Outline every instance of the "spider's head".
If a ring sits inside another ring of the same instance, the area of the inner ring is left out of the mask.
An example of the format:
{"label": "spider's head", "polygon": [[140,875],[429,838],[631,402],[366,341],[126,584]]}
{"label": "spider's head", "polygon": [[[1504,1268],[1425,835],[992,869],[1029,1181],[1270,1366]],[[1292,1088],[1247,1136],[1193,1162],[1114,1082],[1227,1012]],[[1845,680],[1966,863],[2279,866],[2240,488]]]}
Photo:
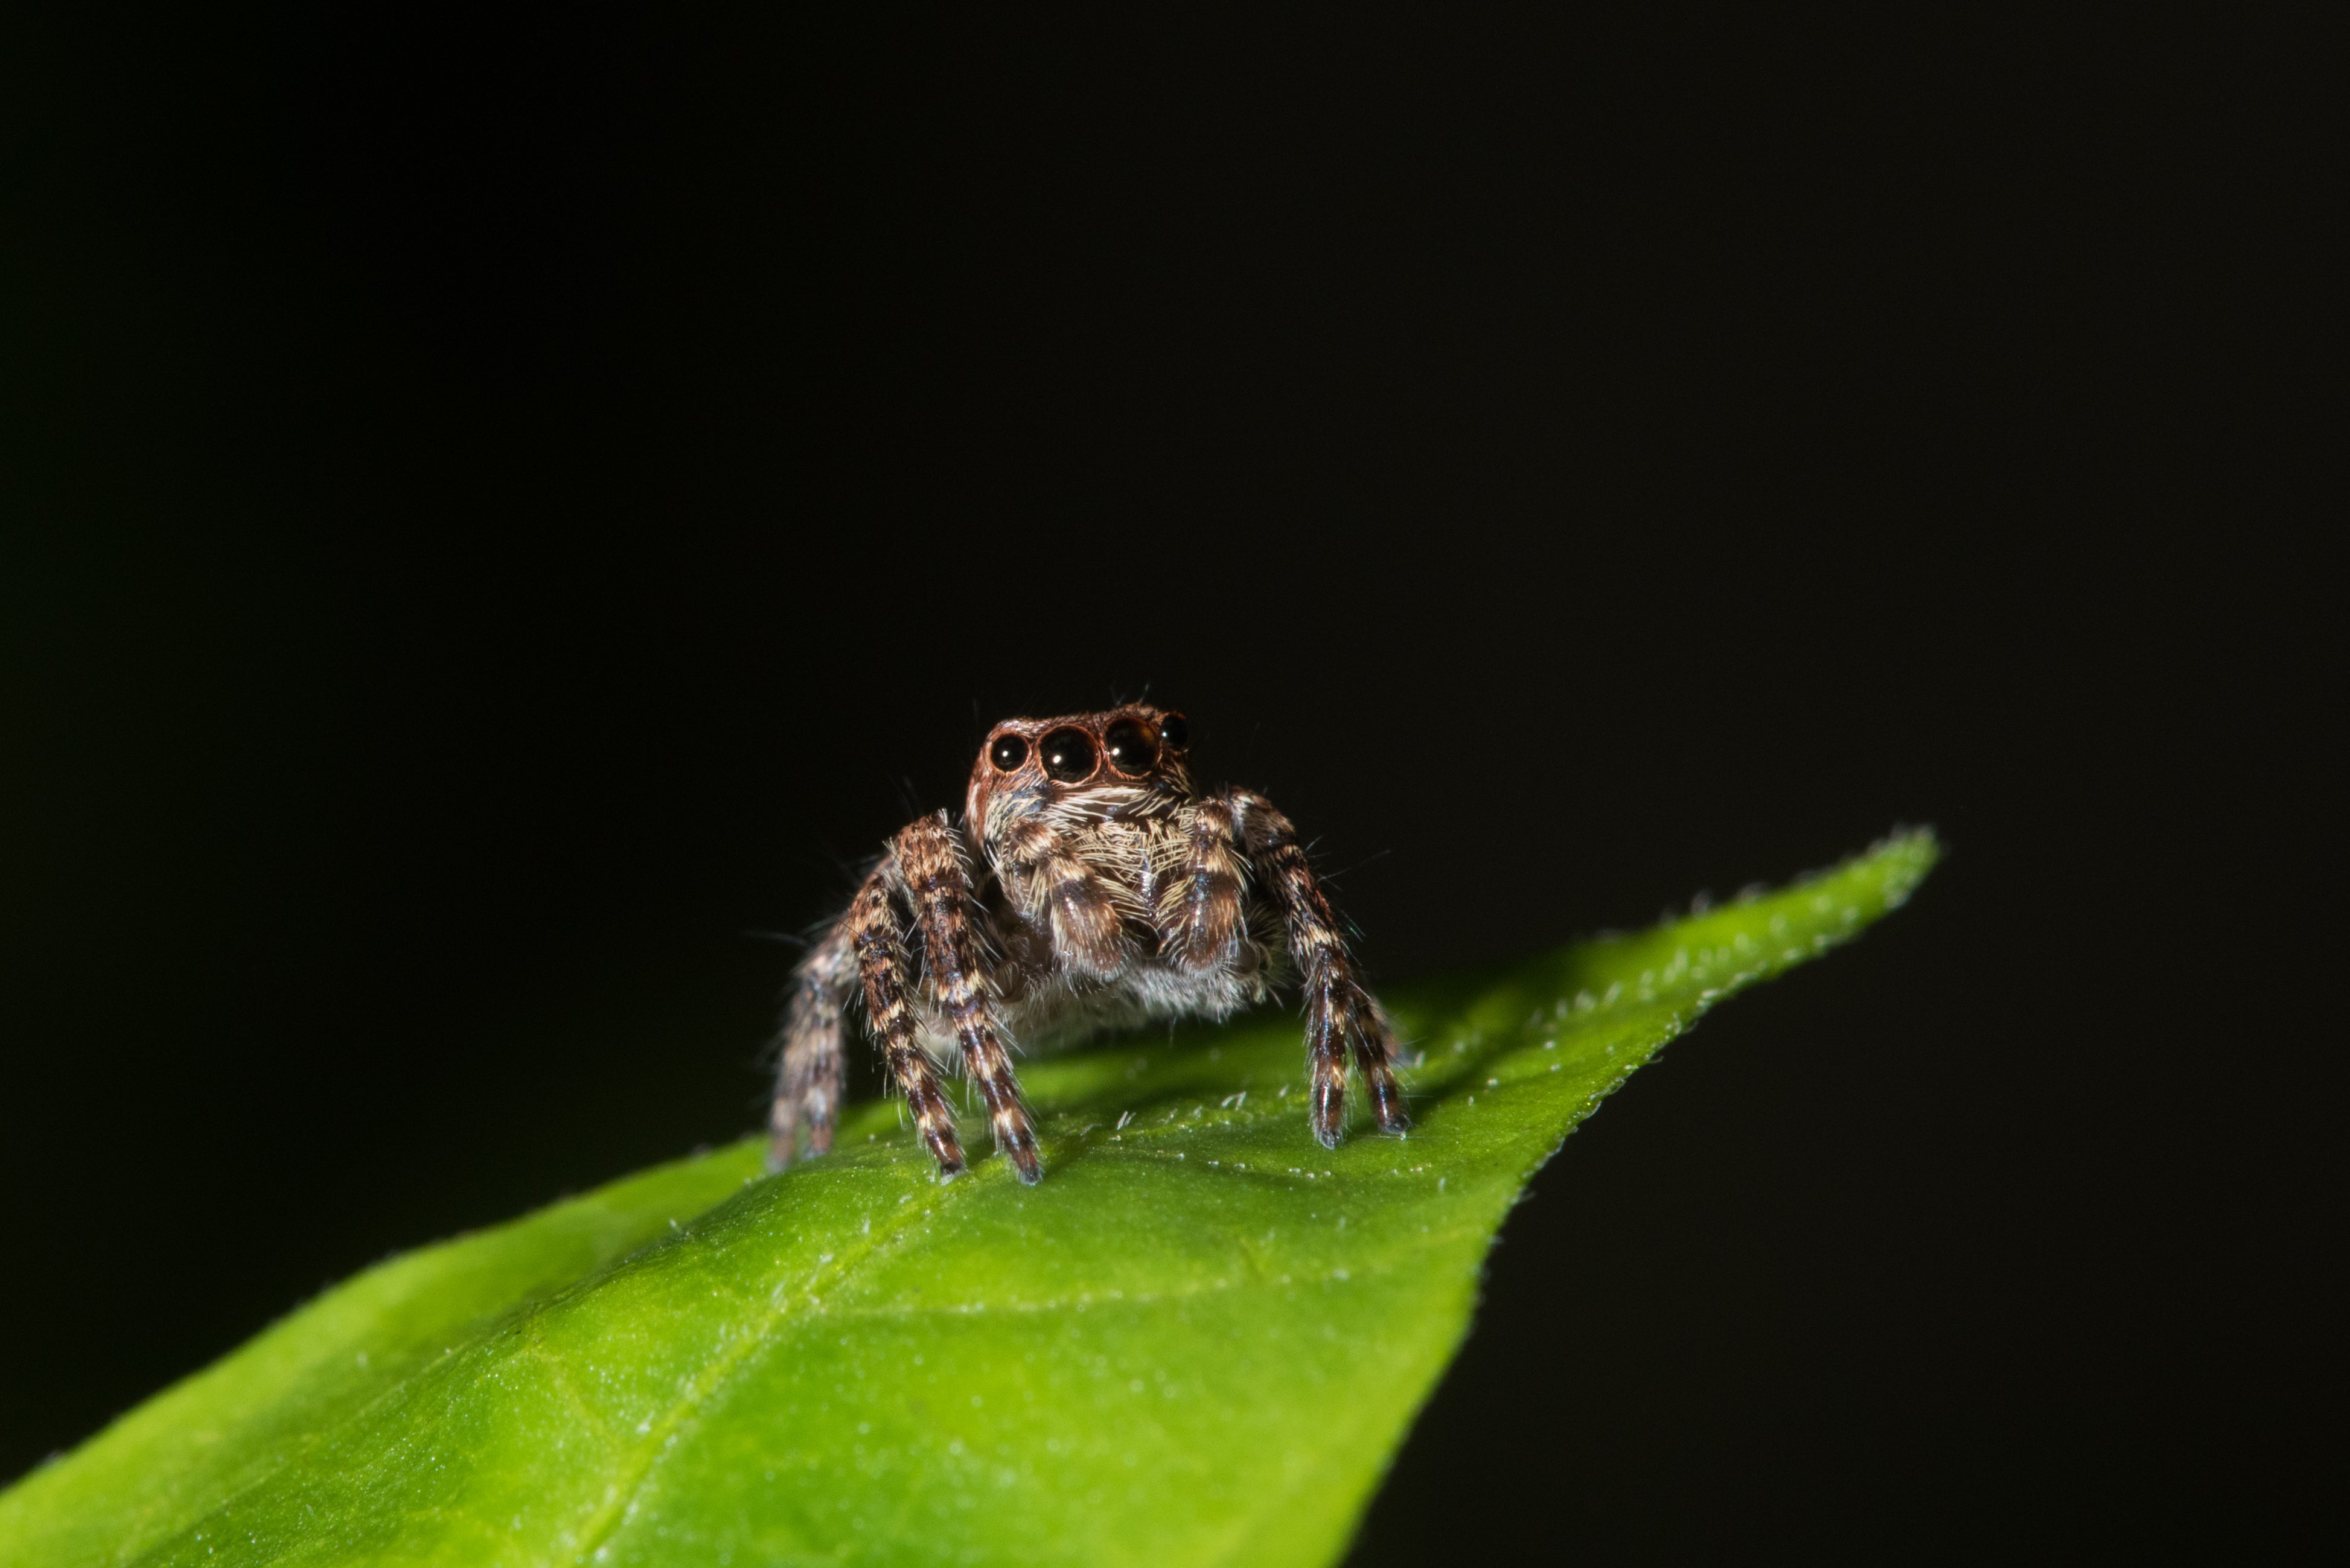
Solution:
{"label": "spider's head", "polygon": [[1151,796],[1189,791],[1183,760],[1190,736],[1182,713],[1142,705],[1130,705],[1105,711],[1043,720],[1010,719],[993,728],[975,762],[968,793],[966,821],[983,825],[993,798],[1013,793],[1045,805],[1076,806],[1107,815]]}

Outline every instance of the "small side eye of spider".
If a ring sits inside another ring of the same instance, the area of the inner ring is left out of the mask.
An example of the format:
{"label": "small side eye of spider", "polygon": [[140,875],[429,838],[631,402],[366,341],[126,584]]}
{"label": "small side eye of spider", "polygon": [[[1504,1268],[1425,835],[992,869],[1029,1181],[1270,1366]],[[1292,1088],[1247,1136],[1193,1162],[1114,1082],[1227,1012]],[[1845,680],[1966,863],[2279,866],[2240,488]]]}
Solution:
{"label": "small side eye of spider", "polygon": [[1024,738],[1017,734],[1005,734],[993,741],[989,751],[990,763],[999,772],[1007,774],[1016,770],[1026,761],[1030,747]]}

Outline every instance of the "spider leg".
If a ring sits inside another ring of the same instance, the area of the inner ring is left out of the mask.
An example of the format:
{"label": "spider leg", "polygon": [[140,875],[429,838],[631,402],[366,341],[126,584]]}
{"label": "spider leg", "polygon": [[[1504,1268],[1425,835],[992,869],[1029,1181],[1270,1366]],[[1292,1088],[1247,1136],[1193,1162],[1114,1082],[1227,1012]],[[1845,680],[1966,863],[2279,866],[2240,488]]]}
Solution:
{"label": "spider leg", "polygon": [[1309,1097],[1313,1131],[1324,1147],[1336,1147],[1343,1129],[1347,1051],[1365,1079],[1377,1123],[1385,1133],[1402,1134],[1410,1124],[1391,1064],[1396,1046],[1392,1027],[1362,982],[1326,898],[1315,878],[1292,824],[1263,795],[1236,790],[1229,795],[1254,864],[1283,913],[1293,960],[1298,966],[1305,992],[1311,1081]]}
{"label": "spider leg", "polygon": [[951,1115],[931,1061],[920,1046],[918,1023],[910,1002],[912,981],[907,943],[910,937],[893,898],[893,885],[900,881],[895,857],[886,858],[867,879],[853,900],[846,920],[863,987],[870,1026],[891,1074],[907,1098],[920,1134],[936,1160],[942,1177],[953,1177],[965,1168]]}
{"label": "spider leg", "polygon": [[789,1165],[796,1153],[798,1127],[805,1117],[810,1158],[828,1152],[841,1095],[843,1066],[841,1038],[844,1011],[858,984],[850,919],[846,915],[797,967],[781,1032],[782,1049],[771,1112],[767,1169],[777,1172]]}
{"label": "spider leg", "polygon": [[1023,1183],[1033,1184],[1042,1177],[1033,1127],[985,988],[972,888],[962,838],[942,812],[910,824],[894,841],[894,855],[918,917],[928,973],[941,1004],[955,1030],[967,1069],[986,1105],[997,1147],[1010,1158]]}

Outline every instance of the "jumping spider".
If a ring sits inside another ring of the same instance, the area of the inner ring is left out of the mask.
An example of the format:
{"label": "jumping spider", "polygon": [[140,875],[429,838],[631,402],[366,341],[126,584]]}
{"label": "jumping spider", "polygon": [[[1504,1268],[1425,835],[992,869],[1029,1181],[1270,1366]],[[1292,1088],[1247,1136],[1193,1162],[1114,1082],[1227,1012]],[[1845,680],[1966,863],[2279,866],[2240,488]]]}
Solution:
{"label": "jumping spider", "polygon": [[1203,794],[1185,765],[1189,728],[1182,713],[1138,705],[1050,720],[1012,719],[994,726],[973,765],[960,826],[941,810],[899,831],[841,917],[798,967],[781,1032],[783,1048],[771,1119],[770,1169],[790,1163],[804,1123],[811,1156],[829,1149],[841,1090],[843,1018],[860,997],[874,1037],[943,1177],[962,1172],[965,1161],[938,1075],[958,1057],[985,1102],[995,1141],[1027,1184],[1042,1176],[1033,1127],[1011,1063],[1012,1044],[1044,1046],[1107,1026],[1197,1015],[1218,1020],[1265,997],[1293,966],[1305,990],[1312,1132],[1327,1147],[1341,1137],[1348,1054],[1363,1075],[1378,1127],[1400,1135],[1409,1125],[1392,1067],[1396,1036],[1363,984],[1290,822],[1262,795],[1240,789]]}

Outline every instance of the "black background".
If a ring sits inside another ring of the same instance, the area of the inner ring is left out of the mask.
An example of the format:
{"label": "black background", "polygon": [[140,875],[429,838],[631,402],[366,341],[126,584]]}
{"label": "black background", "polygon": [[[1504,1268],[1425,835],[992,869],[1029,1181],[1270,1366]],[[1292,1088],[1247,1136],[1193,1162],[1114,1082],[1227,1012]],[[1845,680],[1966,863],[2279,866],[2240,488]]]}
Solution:
{"label": "black background", "polygon": [[17,21],[5,110],[20,234],[9,291],[8,722],[0,1473],[16,1474],[371,1260],[752,1128],[785,946],[846,896],[852,866],[914,811],[951,804],[988,722],[1148,693],[1190,711],[1205,772],[1266,790],[1304,826],[1383,980],[1512,955],[1830,862],[1902,822],[1937,825],[1953,853],[1917,900],[1856,947],[1726,1008],[1577,1135],[1504,1231],[1478,1328],[1372,1511],[1362,1562],[1442,1561],[1466,1550],[1660,1558],[1760,1542],[1876,1547],[2172,1529],[2210,1507],[2211,1403],[2236,1375],[2199,1347],[2223,1286],[2175,1251],[2218,1200],[2172,1160],[2158,1073],[2189,1054],[2174,1016],[2131,1013],[2122,921],[2159,892],[2143,849],[2230,688],[2199,651],[2251,599],[2229,549],[2275,485],[2209,439],[2250,379],[2227,346],[2262,328],[2264,266],[2209,241],[2277,178],[2214,142],[2210,77],[2261,41],[2178,29],[1594,19],[1540,31],[1418,13],[1201,26],[909,21],[846,39],[755,16],[337,8],[327,14]]}

